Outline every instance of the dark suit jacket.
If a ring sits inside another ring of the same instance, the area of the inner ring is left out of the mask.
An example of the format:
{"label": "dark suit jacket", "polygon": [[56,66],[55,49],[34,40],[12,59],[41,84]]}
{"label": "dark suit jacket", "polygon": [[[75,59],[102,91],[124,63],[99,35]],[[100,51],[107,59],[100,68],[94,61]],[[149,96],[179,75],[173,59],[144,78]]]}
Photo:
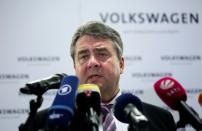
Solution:
{"label": "dark suit jacket", "polygon": [[143,114],[148,118],[149,122],[147,126],[146,128],[145,126],[145,131],[176,131],[176,126],[175,122],[171,113],[166,110],[161,108],[147,103],[143,103]]}
{"label": "dark suit jacket", "polygon": [[[164,109],[147,103],[143,103],[143,114],[147,117],[149,121],[148,124],[140,131],[176,131],[176,127],[175,122],[171,113]],[[38,112],[34,120],[29,127],[29,130],[27,131],[37,131],[40,129],[45,129],[47,118],[48,113],[48,109],[44,109],[44,110]],[[77,128],[78,126],[80,130],[81,131],[86,131],[78,124]],[[137,131],[139,130],[138,128]]]}

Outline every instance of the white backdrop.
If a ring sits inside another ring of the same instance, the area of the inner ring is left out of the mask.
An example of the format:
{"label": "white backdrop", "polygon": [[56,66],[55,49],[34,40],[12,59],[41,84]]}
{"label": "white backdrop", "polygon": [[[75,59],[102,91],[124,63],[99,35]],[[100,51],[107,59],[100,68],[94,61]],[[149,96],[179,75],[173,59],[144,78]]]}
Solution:
{"label": "white backdrop", "polygon": [[[185,1],[181,0],[176,1],[172,0],[163,1],[159,0],[101,0],[45,0],[0,0],[0,58],[1,62],[0,67],[0,128],[1,131],[17,131],[20,124],[24,122],[27,117],[29,108],[29,101],[36,97],[24,95],[19,92],[19,88],[25,85],[27,82],[39,79],[58,73],[74,74],[72,63],[69,53],[69,45],[72,35],[77,27],[81,24],[89,20],[98,20],[104,22],[118,30],[122,37],[124,44],[124,53],[126,65],[124,73],[121,77],[121,88],[125,91],[129,90],[134,93],[144,101],[163,107],[171,111],[176,121],[178,121],[178,113],[169,109],[158,97],[154,91],[153,84],[162,77],[167,76],[171,76],[180,82],[186,88],[188,97],[187,103],[195,109],[202,119],[202,110],[197,101],[199,92],[202,90],[202,68],[202,49],[201,40],[202,28],[201,23],[202,7],[201,9],[202,2],[198,0]],[[55,94],[55,90],[47,92],[44,96],[44,101],[41,109],[50,106]],[[192,131],[192,127],[187,127],[187,131]]]}

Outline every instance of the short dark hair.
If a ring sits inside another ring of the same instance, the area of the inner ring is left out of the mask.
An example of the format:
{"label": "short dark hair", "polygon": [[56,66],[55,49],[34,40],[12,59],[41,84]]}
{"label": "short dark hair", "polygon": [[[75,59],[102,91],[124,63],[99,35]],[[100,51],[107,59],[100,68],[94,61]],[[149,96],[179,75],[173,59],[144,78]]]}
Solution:
{"label": "short dark hair", "polygon": [[122,56],[123,52],[123,43],[121,39],[120,34],[114,29],[103,23],[96,21],[90,21],[85,24],[79,27],[74,34],[72,40],[70,47],[70,53],[73,60],[74,62],[75,60],[75,48],[77,40],[81,37],[85,35],[96,37],[105,38],[103,39],[108,39],[112,40],[114,48],[116,49],[118,58],[120,58]]}

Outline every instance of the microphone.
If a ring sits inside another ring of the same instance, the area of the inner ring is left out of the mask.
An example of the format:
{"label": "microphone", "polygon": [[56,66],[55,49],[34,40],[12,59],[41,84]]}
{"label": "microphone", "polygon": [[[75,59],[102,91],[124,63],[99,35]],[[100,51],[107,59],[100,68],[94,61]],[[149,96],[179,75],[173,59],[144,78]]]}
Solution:
{"label": "microphone", "polygon": [[142,111],[143,111],[142,107],[142,103],[140,99],[136,96],[132,94],[128,93],[124,93],[126,94],[123,94],[117,98],[114,107],[114,114],[116,118],[120,121],[124,123],[129,123],[129,128],[134,128],[130,130],[135,130],[137,128],[142,128],[148,121],[148,119],[143,115]]}
{"label": "microphone", "polygon": [[77,92],[76,105],[77,103],[77,109],[80,110],[80,109],[86,112],[87,110],[88,112],[89,108],[91,108],[96,111],[97,114],[100,115],[101,109],[101,104],[100,91],[98,86],[94,84],[83,84],[79,85]]}
{"label": "microphone", "polygon": [[202,120],[201,120],[196,112],[196,111],[185,103],[187,99],[186,91],[185,90],[181,85],[180,83],[179,83],[174,79],[170,77],[164,77],[159,80],[154,84],[154,88],[157,94],[164,103],[168,105],[171,109],[179,111],[180,119],[177,124],[177,127],[183,127],[187,124],[189,123],[190,124],[197,130],[202,129]]}
{"label": "microphone", "polygon": [[61,83],[60,87],[57,92],[57,94],[54,100],[52,105],[49,109],[48,114],[48,126],[48,130],[57,131],[61,130],[61,131],[65,130],[69,130],[69,126],[74,114],[75,106],[76,92],[78,85],[79,81],[77,77],[75,76],[67,76],[65,77],[64,77]]}
{"label": "microphone", "polygon": [[32,82],[26,83],[25,87],[20,88],[20,92],[26,94],[30,94],[41,95],[45,92],[50,89],[58,89],[60,85],[61,80],[64,79],[62,78],[67,76],[67,75],[63,73],[59,74],[56,74],[51,76],[47,78],[45,78],[41,80],[37,80]]}
{"label": "microphone", "polygon": [[77,91],[76,103],[77,109],[75,113],[75,116],[71,124],[71,126],[72,130],[77,131],[83,130],[92,131],[98,131],[99,123],[99,117],[101,110],[101,104],[100,91],[98,86],[94,84],[80,84]]}
{"label": "microphone", "polygon": [[199,101],[200,106],[202,106],[202,91],[201,91],[198,98],[198,103]]}

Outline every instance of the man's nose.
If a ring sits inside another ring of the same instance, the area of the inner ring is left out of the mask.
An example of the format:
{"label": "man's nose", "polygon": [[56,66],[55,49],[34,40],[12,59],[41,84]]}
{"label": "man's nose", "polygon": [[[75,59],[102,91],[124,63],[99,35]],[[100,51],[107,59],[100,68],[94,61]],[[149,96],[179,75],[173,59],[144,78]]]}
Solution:
{"label": "man's nose", "polygon": [[98,59],[95,59],[97,58],[93,55],[89,58],[88,62],[88,66],[87,64],[88,68],[96,67],[99,67],[100,65],[100,63]]}

